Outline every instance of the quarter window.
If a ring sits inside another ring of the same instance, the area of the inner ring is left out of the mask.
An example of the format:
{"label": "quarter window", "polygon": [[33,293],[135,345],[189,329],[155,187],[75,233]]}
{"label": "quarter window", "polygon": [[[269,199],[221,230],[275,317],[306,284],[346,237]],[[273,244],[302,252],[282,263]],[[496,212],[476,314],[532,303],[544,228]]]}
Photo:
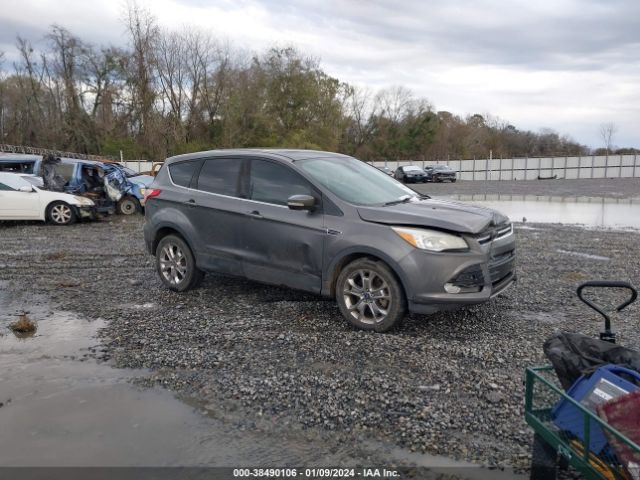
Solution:
{"label": "quarter window", "polygon": [[310,183],[289,167],[275,163],[261,160],[252,160],[250,175],[249,196],[252,200],[281,205],[287,205],[288,198],[293,195],[314,195],[313,189]]}
{"label": "quarter window", "polygon": [[197,188],[204,191],[217,194],[229,196],[238,196],[241,168],[243,163],[241,159],[233,159],[221,158],[219,159],[207,159],[204,163],[198,177]]}
{"label": "quarter window", "polygon": [[189,187],[192,178],[197,166],[199,162],[197,161],[186,161],[182,162],[176,163],[169,165],[169,169],[172,181],[177,185],[184,187]]}

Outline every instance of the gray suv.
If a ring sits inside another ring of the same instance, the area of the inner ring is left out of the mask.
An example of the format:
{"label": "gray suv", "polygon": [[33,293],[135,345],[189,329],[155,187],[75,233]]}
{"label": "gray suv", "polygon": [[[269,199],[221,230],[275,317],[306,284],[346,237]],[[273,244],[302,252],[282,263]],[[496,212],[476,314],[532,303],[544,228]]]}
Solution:
{"label": "gray suv", "polygon": [[357,328],[382,332],[399,325],[406,312],[426,313],[484,302],[503,291],[515,280],[515,241],[511,224],[505,216],[492,210],[455,202],[433,199],[415,192],[374,167],[352,157],[328,152],[301,150],[242,149],[201,152],[168,158],[147,191],[144,235],[149,252],[156,257],[157,270],[163,283],[171,290],[184,291],[197,286],[206,271],[231,274],[270,284],[286,286],[335,298],[344,317]]}

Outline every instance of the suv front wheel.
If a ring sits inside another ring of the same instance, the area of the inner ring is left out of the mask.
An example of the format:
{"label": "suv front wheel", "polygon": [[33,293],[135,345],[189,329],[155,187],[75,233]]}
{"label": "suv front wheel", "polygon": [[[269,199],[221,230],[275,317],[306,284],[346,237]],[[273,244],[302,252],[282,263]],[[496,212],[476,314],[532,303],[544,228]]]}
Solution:
{"label": "suv front wheel", "polygon": [[165,286],[171,290],[181,292],[194,288],[200,283],[204,276],[204,272],[196,267],[195,259],[191,250],[183,239],[175,235],[169,235],[161,239],[156,250],[156,267],[160,277]]}
{"label": "suv front wheel", "polygon": [[336,284],[336,299],[342,314],[354,327],[365,330],[373,330],[377,332],[386,332],[395,327],[399,327],[406,313],[406,299],[402,286],[388,266],[381,261],[376,261],[369,258],[361,258],[350,263],[341,271]]}

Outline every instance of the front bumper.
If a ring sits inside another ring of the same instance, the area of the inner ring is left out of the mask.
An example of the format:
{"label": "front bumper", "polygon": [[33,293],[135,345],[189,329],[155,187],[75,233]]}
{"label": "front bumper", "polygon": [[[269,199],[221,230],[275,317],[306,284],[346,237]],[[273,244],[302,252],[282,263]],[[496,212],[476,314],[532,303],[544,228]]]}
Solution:
{"label": "front bumper", "polygon": [[[454,309],[461,306],[483,303],[502,293],[517,280],[516,270],[515,237],[513,233],[504,237],[481,245],[476,238],[465,237],[471,248],[468,252],[431,253],[415,249],[400,262],[400,267],[405,274],[404,278],[409,310],[416,313],[432,313],[437,311]],[[445,288],[446,283],[460,288],[460,293],[448,293]]]}
{"label": "front bumper", "polygon": [[75,206],[75,212],[78,218],[83,219],[94,219],[97,215],[97,211],[95,206],[87,206],[81,205],[83,206]]}

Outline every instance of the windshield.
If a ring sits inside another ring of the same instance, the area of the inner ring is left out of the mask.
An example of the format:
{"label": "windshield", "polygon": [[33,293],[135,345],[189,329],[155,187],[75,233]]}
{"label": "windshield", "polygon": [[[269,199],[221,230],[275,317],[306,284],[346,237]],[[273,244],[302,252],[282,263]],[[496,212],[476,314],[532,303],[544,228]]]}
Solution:
{"label": "windshield", "polygon": [[436,170],[451,170],[451,168],[449,166],[445,165],[437,165],[433,168]]}
{"label": "windshield", "polygon": [[415,192],[376,168],[352,157],[345,158],[322,158],[303,160],[296,162],[301,168],[320,184],[344,201],[357,205],[380,205],[397,200],[408,195],[412,197],[417,196]]}
{"label": "windshield", "polygon": [[403,169],[405,172],[408,171],[416,171],[420,172],[421,170],[419,167],[415,166],[407,166],[403,167]]}

